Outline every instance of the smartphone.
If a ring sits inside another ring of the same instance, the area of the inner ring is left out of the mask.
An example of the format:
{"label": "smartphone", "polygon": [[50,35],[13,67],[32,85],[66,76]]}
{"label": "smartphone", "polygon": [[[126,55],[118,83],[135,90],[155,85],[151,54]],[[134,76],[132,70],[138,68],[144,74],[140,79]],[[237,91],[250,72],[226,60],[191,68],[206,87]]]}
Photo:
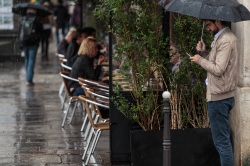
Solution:
{"label": "smartphone", "polygon": [[190,54],[186,52],[186,56],[187,54],[190,58],[192,56]]}

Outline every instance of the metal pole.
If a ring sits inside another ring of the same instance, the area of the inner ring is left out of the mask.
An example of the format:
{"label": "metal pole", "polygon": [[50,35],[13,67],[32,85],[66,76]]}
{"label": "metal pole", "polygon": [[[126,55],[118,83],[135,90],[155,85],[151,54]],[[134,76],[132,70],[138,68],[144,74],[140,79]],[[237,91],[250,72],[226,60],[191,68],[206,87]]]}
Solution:
{"label": "metal pole", "polygon": [[171,95],[169,91],[164,91],[162,95],[163,97],[163,102],[164,106],[163,108],[164,118],[164,122],[163,139],[163,166],[171,166],[171,147],[170,130],[170,122],[169,118],[170,114],[169,101],[170,95]]}

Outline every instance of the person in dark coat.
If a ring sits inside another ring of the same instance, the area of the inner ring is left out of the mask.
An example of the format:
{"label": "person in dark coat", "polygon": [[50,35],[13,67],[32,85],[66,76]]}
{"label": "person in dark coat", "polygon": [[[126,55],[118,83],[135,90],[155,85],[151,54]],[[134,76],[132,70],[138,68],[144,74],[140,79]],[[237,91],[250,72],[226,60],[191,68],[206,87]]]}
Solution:
{"label": "person in dark coat", "polygon": [[[78,52],[78,56],[72,68],[70,76],[73,78],[78,79],[78,77],[98,81],[99,76],[100,76],[102,71],[101,68],[101,63],[105,61],[105,57],[101,54],[98,59],[97,65],[94,65],[94,60],[97,54],[98,50],[97,46],[96,41],[93,37],[86,37],[82,42],[80,48]],[[70,92],[71,90],[73,96],[84,95],[84,90],[79,86],[81,85],[77,82],[71,81],[69,82]]]}
{"label": "person in dark coat", "polygon": [[68,32],[64,39],[60,42],[57,49],[57,53],[61,54],[65,56],[66,55],[69,44],[73,39],[76,34],[76,30],[75,28],[71,28]]}
{"label": "person in dark coat", "polygon": [[[26,76],[27,86],[29,86],[30,87],[35,85],[33,81],[34,71],[36,60],[37,52],[41,38],[41,33],[43,29],[41,21],[36,15],[36,10],[31,8],[28,8],[27,10],[27,14],[20,19],[20,32],[19,37],[21,50],[24,52],[25,58],[25,66]],[[25,35],[24,34],[21,27],[26,23],[24,22],[29,20],[34,20],[31,33],[29,36],[23,37],[21,37]]]}
{"label": "person in dark coat", "polygon": [[65,37],[65,31],[69,17],[68,9],[64,6],[62,4],[62,0],[58,0],[58,4],[54,9],[53,13],[55,18],[55,22],[56,32],[55,30],[56,39],[57,47],[60,42],[60,36],[59,31],[61,31],[63,37]]}
{"label": "person in dark coat", "polygon": [[[41,37],[41,48],[42,60],[49,60],[48,54],[49,46],[49,42],[52,30],[52,25],[53,21],[51,20],[54,19],[50,16],[49,16],[42,18],[42,20],[41,21],[43,25],[43,29]],[[50,7],[49,1],[48,3],[47,1],[43,3],[44,6],[49,9]]]}
{"label": "person in dark coat", "polygon": [[90,36],[95,37],[95,29],[91,27],[86,27],[82,29],[78,29],[75,36],[69,44],[65,57],[67,60],[67,65],[71,67],[72,67],[77,57],[77,53],[83,39],[85,39],[85,38]]}

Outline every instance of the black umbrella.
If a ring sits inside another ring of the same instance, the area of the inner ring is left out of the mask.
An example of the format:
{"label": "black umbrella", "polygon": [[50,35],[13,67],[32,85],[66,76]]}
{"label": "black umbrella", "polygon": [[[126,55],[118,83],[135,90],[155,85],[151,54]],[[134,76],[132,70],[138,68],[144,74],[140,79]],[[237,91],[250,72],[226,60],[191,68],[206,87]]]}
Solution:
{"label": "black umbrella", "polygon": [[248,9],[243,5],[239,3],[235,0],[173,0],[168,3],[168,0],[159,0],[159,4],[163,6],[166,11],[179,13],[182,14],[195,17],[199,19],[205,19],[218,20],[232,22],[237,22],[241,21],[250,20],[250,13]]}
{"label": "black umbrella", "polygon": [[38,4],[26,3],[21,3],[14,5],[12,8],[12,13],[18,14],[20,15],[24,15],[22,16],[26,15],[26,12],[28,8],[36,9],[36,15],[39,17],[45,17],[51,14],[51,13],[47,8],[43,6]]}

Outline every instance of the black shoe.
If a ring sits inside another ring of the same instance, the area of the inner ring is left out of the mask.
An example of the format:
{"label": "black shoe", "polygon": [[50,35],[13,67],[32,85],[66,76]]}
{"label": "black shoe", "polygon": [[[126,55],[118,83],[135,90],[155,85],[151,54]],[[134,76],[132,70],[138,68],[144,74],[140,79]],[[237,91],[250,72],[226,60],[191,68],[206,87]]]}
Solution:
{"label": "black shoe", "polygon": [[33,87],[35,84],[32,82],[28,82],[25,84],[29,87]]}

